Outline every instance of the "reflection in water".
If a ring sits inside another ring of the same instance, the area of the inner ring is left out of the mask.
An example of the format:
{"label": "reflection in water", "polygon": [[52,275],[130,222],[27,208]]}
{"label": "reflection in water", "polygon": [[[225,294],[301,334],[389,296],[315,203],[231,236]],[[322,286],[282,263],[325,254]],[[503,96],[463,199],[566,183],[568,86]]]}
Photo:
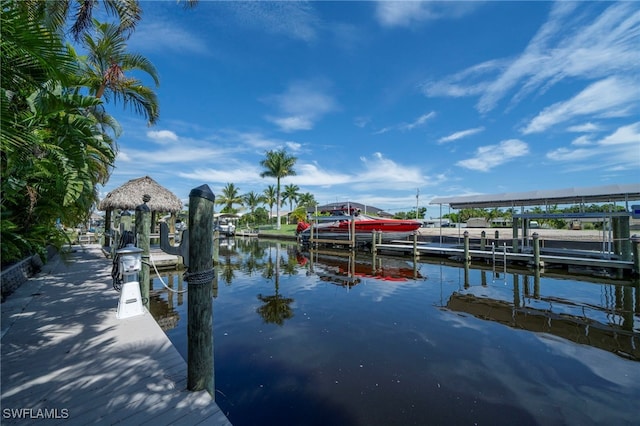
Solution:
{"label": "reflection in water", "polygon": [[301,266],[307,266],[310,273],[316,274],[321,280],[331,282],[349,288],[359,284],[363,278],[369,278],[393,282],[404,282],[410,280],[421,280],[426,278],[419,271],[417,262],[395,257],[372,256],[359,252],[321,249],[311,251],[304,253],[296,251],[296,259]]}
{"label": "reflection in water", "polygon": [[[473,264],[466,268],[443,260],[386,257],[367,254],[324,251],[301,252],[296,244],[235,238],[232,244],[220,245],[216,273],[224,282],[214,303],[214,317],[217,401],[235,426],[248,424],[367,425],[412,424],[635,424],[638,418],[630,409],[640,397],[639,288],[607,281],[589,282],[537,272],[493,270]],[[162,285],[154,281],[151,309],[175,346],[186,359],[186,296],[168,292]],[[168,272],[165,279],[174,290],[183,287],[181,271]]]}
{"label": "reflection in water", "polygon": [[[176,308],[176,302],[179,307],[184,303],[184,294],[183,271],[173,271],[162,271],[159,277],[152,277],[150,288],[150,301],[149,308],[150,312],[163,331],[175,328],[180,320],[180,316]],[[176,290],[176,292],[167,290],[160,281],[161,278],[169,288]]]}
{"label": "reflection in water", "polygon": [[294,316],[293,311],[290,305],[294,302],[294,299],[284,297],[279,294],[280,268],[280,264],[285,261],[280,258],[280,243],[276,243],[275,263],[270,250],[269,256],[262,275],[266,278],[274,280],[275,290],[275,294],[270,296],[265,296],[258,293],[257,298],[264,304],[255,311],[263,318],[265,323],[273,323],[282,326],[285,320],[292,318]]}
{"label": "reflection in water", "polygon": [[[513,301],[501,300],[485,295],[482,287],[472,288],[465,286],[465,290],[452,293],[446,307],[454,311],[468,313],[478,318],[497,322],[515,328],[536,332],[548,333],[577,343],[589,345],[634,360],[640,360],[640,327],[634,328],[633,296],[634,288],[628,287],[605,285],[601,304],[575,302],[563,297],[540,294],[539,280],[535,281],[533,296],[530,291],[529,276],[522,277],[513,274]],[[523,277],[522,290],[519,279]]]}

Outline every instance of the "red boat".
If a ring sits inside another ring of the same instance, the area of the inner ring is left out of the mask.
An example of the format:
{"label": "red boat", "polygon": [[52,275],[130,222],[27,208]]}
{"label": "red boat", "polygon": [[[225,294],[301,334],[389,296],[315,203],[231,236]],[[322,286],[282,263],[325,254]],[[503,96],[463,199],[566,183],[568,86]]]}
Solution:
{"label": "red boat", "polygon": [[374,231],[381,233],[383,242],[399,239],[403,239],[411,235],[422,226],[421,222],[415,220],[389,219],[369,216],[361,213],[355,209],[330,210],[330,216],[317,216],[318,222],[299,233],[303,242],[308,242],[313,232],[313,238],[337,240],[351,240],[353,230],[355,227],[355,238],[357,243],[371,243]]}

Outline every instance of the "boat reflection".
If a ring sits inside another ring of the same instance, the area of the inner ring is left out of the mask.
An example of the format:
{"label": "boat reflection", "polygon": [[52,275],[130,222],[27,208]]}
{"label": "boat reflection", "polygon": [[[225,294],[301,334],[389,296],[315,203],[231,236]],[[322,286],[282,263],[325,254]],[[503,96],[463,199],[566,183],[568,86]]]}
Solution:
{"label": "boat reflection", "polygon": [[[532,277],[513,274],[513,292],[511,301],[500,297],[500,293],[492,292],[490,287],[465,285],[463,289],[452,293],[446,304],[447,308],[453,311],[466,313],[478,318],[499,323],[510,327],[538,333],[547,333],[580,344],[584,344],[616,354],[624,358],[640,361],[640,325],[634,323],[634,316],[640,315],[638,300],[638,288],[626,285],[603,285],[603,295],[599,304],[592,302],[581,302],[551,294],[546,294],[540,283],[539,274],[533,277],[533,290],[531,286]],[[481,281],[486,284],[486,278]]]}
{"label": "boat reflection", "polygon": [[419,266],[417,262],[395,257],[374,256],[352,251],[324,250],[311,250],[307,252],[297,252],[296,257],[300,265],[308,266],[309,272],[317,275],[321,280],[329,282],[345,287],[350,288],[361,283],[363,279],[372,279],[396,282],[425,279],[419,271]]}

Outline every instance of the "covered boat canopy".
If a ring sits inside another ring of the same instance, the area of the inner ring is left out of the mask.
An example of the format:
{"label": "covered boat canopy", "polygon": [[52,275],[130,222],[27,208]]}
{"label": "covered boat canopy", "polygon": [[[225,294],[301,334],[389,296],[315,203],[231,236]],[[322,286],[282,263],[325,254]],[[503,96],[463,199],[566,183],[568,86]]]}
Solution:
{"label": "covered boat canopy", "polygon": [[609,185],[597,187],[571,188],[552,190],[539,190],[526,192],[493,194],[485,194],[465,196],[445,197],[437,197],[431,200],[430,204],[449,205],[453,209],[477,208],[523,207],[528,206],[563,204],[582,204],[624,202],[640,200],[640,183],[633,184]]}

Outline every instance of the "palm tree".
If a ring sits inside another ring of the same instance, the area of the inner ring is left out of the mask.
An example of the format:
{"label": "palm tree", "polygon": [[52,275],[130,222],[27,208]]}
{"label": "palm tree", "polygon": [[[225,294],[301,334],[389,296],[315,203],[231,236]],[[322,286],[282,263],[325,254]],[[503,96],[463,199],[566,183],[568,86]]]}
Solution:
{"label": "palm tree", "polygon": [[297,159],[296,157],[288,155],[285,149],[275,151],[273,150],[266,152],[266,158],[259,163],[266,170],[261,173],[261,177],[274,177],[277,179],[276,192],[276,205],[277,225],[276,229],[281,230],[280,209],[281,200],[280,195],[280,181],[282,177],[297,175],[293,168]]}
{"label": "palm tree", "polygon": [[[294,184],[290,184],[285,186],[283,193],[283,202],[288,201],[290,209],[289,210],[290,214],[293,210],[293,203],[298,200],[299,192],[300,188]],[[289,214],[287,217],[287,223],[289,223]]]}
{"label": "palm tree", "polygon": [[[20,0],[17,4],[34,14],[40,15],[44,24],[53,31],[62,32],[72,12],[74,21],[71,27],[71,33],[77,42],[82,34],[86,34],[91,27],[94,8],[99,4],[98,0],[59,0],[53,1],[31,0]],[[118,28],[122,33],[130,35],[135,29],[142,16],[142,10],[139,0],[101,0],[108,15],[116,15],[119,22]],[[197,6],[198,0],[184,0],[184,8],[191,8]]]}
{"label": "palm tree", "polygon": [[[92,25],[92,17],[94,9],[99,1],[91,0],[61,0],[44,2],[40,0],[23,0],[18,2],[20,6],[39,16],[45,26],[53,31],[60,33],[65,30],[70,14],[73,14],[73,22],[70,29],[75,40],[79,42],[81,34],[86,34]],[[104,8],[108,15],[116,15],[119,22],[119,30],[124,33],[129,34],[134,30],[142,15],[142,11],[138,0],[103,0]]]}
{"label": "palm tree", "polygon": [[316,206],[318,204],[313,194],[312,194],[308,192],[306,193],[300,194],[298,198],[298,205],[301,206],[308,208]]}
{"label": "palm tree", "polygon": [[215,201],[216,204],[224,205],[221,212],[230,213],[235,213],[233,206],[235,204],[243,204],[243,198],[239,194],[239,188],[232,183],[227,183],[223,189],[222,188],[222,193]]}
{"label": "palm tree", "polygon": [[264,202],[264,197],[261,195],[253,191],[251,191],[242,197],[244,205],[249,208],[252,220],[253,220],[255,211],[259,204]]}
{"label": "palm tree", "polygon": [[153,90],[142,83],[139,79],[126,75],[126,73],[143,71],[152,78],[156,87],[159,87],[159,77],[155,66],[147,59],[141,55],[126,52],[127,44],[127,38],[115,24],[103,23],[93,20],[94,25],[97,35],[95,39],[88,33],[83,36],[83,44],[88,52],[86,57],[81,57],[71,50],[83,67],[78,76],[82,85],[88,87],[91,94],[106,101],[122,102],[125,107],[130,106],[135,112],[144,116],[150,124],[154,124],[159,116],[159,112],[157,96]]}
{"label": "palm tree", "polygon": [[269,207],[270,208],[269,213],[269,218],[270,220],[273,216],[273,206],[276,202],[277,201],[276,196],[277,196],[276,189],[274,185],[269,185],[264,191],[263,193],[264,197],[264,203],[266,203]]}

